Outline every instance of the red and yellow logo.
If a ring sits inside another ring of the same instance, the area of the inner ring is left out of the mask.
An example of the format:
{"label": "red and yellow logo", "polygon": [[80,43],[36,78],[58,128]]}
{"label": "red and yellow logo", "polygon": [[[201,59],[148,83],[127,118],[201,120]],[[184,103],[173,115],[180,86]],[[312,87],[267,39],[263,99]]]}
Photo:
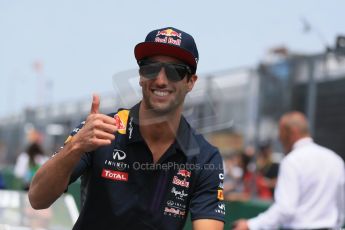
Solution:
{"label": "red and yellow logo", "polygon": [[182,34],[175,31],[171,29],[165,29],[167,30],[158,31],[157,35],[156,36],[156,37],[159,36],[173,37],[177,37],[181,39],[182,35]]}
{"label": "red and yellow logo", "polygon": [[217,196],[218,200],[223,201],[224,200],[223,191],[224,190],[220,189],[218,191],[218,195]]}
{"label": "red and yellow logo", "polygon": [[118,112],[114,117],[118,131],[121,134],[126,134],[126,128],[129,114],[129,110],[122,110]]}

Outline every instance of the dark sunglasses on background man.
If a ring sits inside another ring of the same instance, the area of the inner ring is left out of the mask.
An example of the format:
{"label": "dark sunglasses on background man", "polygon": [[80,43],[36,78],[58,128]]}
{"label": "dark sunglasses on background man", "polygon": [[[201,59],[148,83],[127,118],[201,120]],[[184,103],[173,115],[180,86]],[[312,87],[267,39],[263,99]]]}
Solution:
{"label": "dark sunglasses on background man", "polygon": [[177,82],[181,80],[186,76],[192,74],[192,70],[191,69],[188,65],[176,63],[169,63],[157,62],[150,60],[140,60],[142,61],[138,61],[139,67],[139,71],[140,75],[148,79],[155,79],[158,75],[158,74],[161,70],[163,66],[165,71],[168,80],[173,82]]}

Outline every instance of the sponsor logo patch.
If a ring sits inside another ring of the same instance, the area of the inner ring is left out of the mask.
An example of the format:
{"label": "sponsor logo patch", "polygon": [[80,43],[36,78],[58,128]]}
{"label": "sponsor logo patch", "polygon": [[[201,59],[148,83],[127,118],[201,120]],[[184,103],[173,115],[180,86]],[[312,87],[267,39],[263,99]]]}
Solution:
{"label": "sponsor logo patch", "polygon": [[129,129],[128,127],[129,131],[129,139],[133,138],[132,137],[133,127],[133,123],[132,125],[133,121],[133,117],[131,117],[130,120],[129,125]]}
{"label": "sponsor logo patch", "polygon": [[164,212],[165,215],[167,215],[175,217],[181,217],[181,218],[185,216],[186,212],[186,211],[178,209],[179,208],[173,208],[165,207]]}
{"label": "sponsor logo patch", "polygon": [[187,170],[184,169],[180,169],[177,174],[178,175],[182,176],[186,178],[187,177],[191,177],[191,172]]}
{"label": "sponsor logo patch", "polygon": [[126,134],[126,128],[128,119],[129,111],[130,110],[122,110],[118,112],[114,117],[118,131],[121,134]]}
{"label": "sponsor logo patch", "polygon": [[189,187],[189,183],[190,182],[186,181],[186,179],[181,180],[176,176],[174,176],[173,180],[173,184],[184,187],[188,188]]}
{"label": "sponsor logo patch", "polygon": [[182,204],[172,200],[168,200],[167,203],[168,206],[171,207],[184,210],[186,209],[186,205],[184,204]]}
{"label": "sponsor logo patch", "polygon": [[117,170],[124,171],[124,170],[129,168],[129,165],[123,161],[127,157],[125,152],[121,150],[117,149],[114,149],[112,153],[112,157],[110,160],[109,158],[105,160],[104,164],[109,168],[108,166],[111,166],[112,169]]}
{"label": "sponsor logo patch", "polygon": [[102,170],[102,175],[100,175],[104,178],[116,181],[128,181],[128,174],[129,173],[116,171],[105,169]]}
{"label": "sponsor logo patch", "polygon": [[219,188],[223,189],[224,187],[224,186],[223,182],[220,182],[218,186]]}
{"label": "sponsor logo patch", "polygon": [[223,191],[222,189],[218,189],[218,192],[217,196],[218,200],[224,201],[222,200],[224,200]]}
{"label": "sponsor logo patch", "polygon": [[[167,30],[158,31],[157,36],[156,34],[155,42],[164,43],[172,44],[178,46],[180,46],[181,45],[182,33],[179,33],[171,29],[165,29]],[[164,36],[163,38],[161,37]]]}
{"label": "sponsor logo patch", "polygon": [[215,212],[220,214],[225,215],[225,204],[223,203],[219,203],[217,209],[216,207]]}
{"label": "sponsor logo patch", "polygon": [[222,173],[219,174],[219,179],[222,180],[224,179],[224,174]]}
{"label": "sponsor logo patch", "polygon": [[110,166],[116,168],[118,170],[122,171],[129,168],[129,165],[123,162],[118,162],[109,160],[105,160],[104,164],[107,166]]}
{"label": "sponsor logo patch", "polygon": [[224,203],[220,203],[219,205],[218,203],[218,208],[225,211],[225,204]]}
{"label": "sponsor logo patch", "polygon": [[176,189],[176,187],[172,187],[171,193],[173,193],[177,199],[182,200],[180,201],[184,201],[185,197],[189,196],[188,195],[183,189],[181,190]]}
{"label": "sponsor logo patch", "polygon": [[123,151],[118,149],[114,149],[113,152],[113,159],[116,160],[124,160],[126,157],[126,153]]}
{"label": "sponsor logo patch", "polygon": [[157,35],[156,36],[156,37],[159,36],[173,37],[177,37],[181,39],[182,37],[182,33],[179,33],[171,29],[166,29],[164,30],[158,31]]}

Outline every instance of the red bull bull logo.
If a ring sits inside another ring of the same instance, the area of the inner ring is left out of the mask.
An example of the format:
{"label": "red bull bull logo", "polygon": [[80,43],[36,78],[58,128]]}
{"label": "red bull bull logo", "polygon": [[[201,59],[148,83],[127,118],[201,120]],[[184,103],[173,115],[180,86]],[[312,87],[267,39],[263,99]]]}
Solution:
{"label": "red bull bull logo", "polygon": [[181,39],[182,38],[182,34],[175,31],[171,29],[165,29],[167,30],[158,31],[158,32],[156,36],[156,37],[159,36],[173,37],[177,37]]}
{"label": "red bull bull logo", "polygon": [[121,134],[126,134],[126,128],[129,112],[129,110],[122,110],[118,112],[114,117],[118,131]]}
{"label": "red bull bull logo", "polygon": [[182,176],[186,178],[187,177],[191,177],[191,172],[187,170],[179,170],[177,174],[178,175]]}
{"label": "red bull bull logo", "polygon": [[117,113],[114,117],[116,124],[116,125],[118,129],[118,130],[122,130],[126,128],[122,122],[118,114]]}
{"label": "red bull bull logo", "polygon": [[[178,46],[182,45],[181,44],[182,33],[179,33],[171,29],[165,29],[167,30],[158,31],[155,40],[155,42],[171,44]],[[165,37],[160,37],[163,36]]]}

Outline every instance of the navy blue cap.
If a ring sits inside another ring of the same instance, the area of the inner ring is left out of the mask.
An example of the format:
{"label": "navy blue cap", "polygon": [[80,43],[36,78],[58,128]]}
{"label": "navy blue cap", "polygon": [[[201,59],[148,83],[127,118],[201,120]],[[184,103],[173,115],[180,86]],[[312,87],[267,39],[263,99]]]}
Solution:
{"label": "navy blue cap", "polygon": [[151,31],[146,37],[145,42],[140,43],[136,45],[134,51],[137,61],[144,59],[151,56],[160,55],[164,55],[173,57],[179,59],[192,68],[193,73],[196,73],[197,65],[199,57],[197,48],[194,40],[192,36],[182,31],[172,27],[167,27],[165,28],[159,29]]}

